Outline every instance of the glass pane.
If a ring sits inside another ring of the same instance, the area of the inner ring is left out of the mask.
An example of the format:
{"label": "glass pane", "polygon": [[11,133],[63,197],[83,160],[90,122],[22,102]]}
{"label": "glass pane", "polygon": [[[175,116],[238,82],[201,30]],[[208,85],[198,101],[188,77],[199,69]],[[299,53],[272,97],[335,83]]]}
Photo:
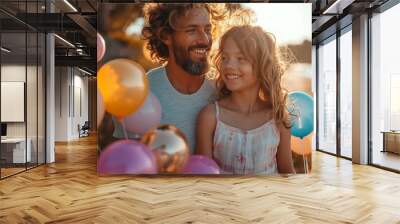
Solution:
{"label": "glass pane", "polygon": [[[37,166],[38,154],[38,143],[37,139],[38,125],[38,121],[37,117],[38,111],[38,99],[37,101],[38,95],[37,93],[38,89],[37,85],[38,67],[38,34],[36,30],[28,30],[27,37],[27,51],[28,55],[27,68],[27,109],[27,141],[30,146],[31,150],[31,161],[27,163],[28,169],[32,167]],[[27,2],[27,6],[26,11],[28,20],[37,20],[35,21],[30,21],[34,24],[38,24],[38,17],[36,16],[39,10],[38,2],[34,1],[35,2]]]}
{"label": "glass pane", "polygon": [[393,27],[397,27],[400,20],[400,5],[397,5],[392,8],[382,13],[377,15],[372,18],[372,53],[372,78],[371,82],[372,88],[372,141],[372,163],[393,169],[400,170],[400,108],[398,96],[400,95],[400,64],[398,60],[398,53],[400,50],[400,43],[398,42],[400,35]]}
{"label": "glass pane", "polygon": [[[16,17],[10,17],[0,11],[0,18],[3,22],[0,24],[1,40],[1,62],[2,106],[0,107],[3,117],[1,118],[2,124],[2,142],[0,150],[0,159],[1,177],[4,177],[37,165],[38,162],[43,163],[45,159],[44,150],[44,124],[45,126],[44,111],[45,87],[44,83],[45,45],[45,35],[39,33],[32,27],[20,21],[38,19],[37,13],[43,13],[45,9],[45,1],[5,0],[0,3],[1,7]],[[39,21],[29,21],[34,24]],[[2,100],[6,95],[8,100]]]}
{"label": "glass pane", "polygon": [[332,153],[336,153],[336,41],[335,39],[323,45],[318,48],[318,66],[318,110],[319,110],[318,117],[319,131],[318,135],[319,149],[325,151]]}
{"label": "glass pane", "polygon": [[38,48],[37,50],[38,42],[38,37],[36,32],[27,33],[28,42],[28,49],[27,78],[27,93],[26,97],[27,109],[27,141],[29,145],[31,153],[30,154],[30,160],[28,160],[28,168],[32,167],[37,165],[37,145],[38,147],[37,140],[38,125],[37,122],[37,106],[38,102],[37,100],[38,96],[37,91],[38,91],[37,84],[38,66],[37,68],[38,58]]}
{"label": "glass pane", "polygon": [[[316,82],[317,68],[316,53],[316,47],[314,44],[312,47],[312,81],[311,79],[312,85],[312,91],[314,94],[314,102],[316,102],[315,99],[315,94],[317,93],[316,88],[317,83]],[[315,150],[316,150],[316,131],[314,131],[312,137],[312,149]],[[314,126],[313,130],[316,130],[316,124],[317,126],[316,120],[317,122],[316,115],[316,106],[314,103]]]}
{"label": "glass pane", "polygon": [[25,170],[25,163],[30,161],[31,155],[30,147],[26,143],[26,132],[25,107],[26,74],[26,33],[24,32],[17,33],[3,32],[1,35],[1,42],[2,48],[8,50],[1,50],[1,109],[2,135],[1,146],[2,168],[1,172],[3,177]]}
{"label": "glass pane", "polygon": [[[1,133],[0,156],[1,178],[26,170],[25,164],[28,156],[26,149],[26,136],[25,113],[25,91],[26,87],[25,83],[26,75],[26,40],[25,25],[14,18],[0,12],[0,19],[8,22],[2,22],[0,26],[1,63],[1,103],[0,107],[1,115]],[[23,2],[1,1],[1,8],[13,12],[17,18],[25,9],[27,3]]]}
{"label": "glass pane", "polygon": [[46,58],[45,49],[45,34],[40,33],[38,37],[39,40],[38,45],[38,61],[39,59],[38,68],[38,75],[37,79],[38,85],[38,145],[38,154],[37,158],[38,160],[38,164],[42,164],[45,163],[45,56]]}
{"label": "glass pane", "polygon": [[340,85],[340,109],[341,131],[341,155],[351,158],[352,156],[352,34],[351,30],[340,37],[340,66],[341,70]]}

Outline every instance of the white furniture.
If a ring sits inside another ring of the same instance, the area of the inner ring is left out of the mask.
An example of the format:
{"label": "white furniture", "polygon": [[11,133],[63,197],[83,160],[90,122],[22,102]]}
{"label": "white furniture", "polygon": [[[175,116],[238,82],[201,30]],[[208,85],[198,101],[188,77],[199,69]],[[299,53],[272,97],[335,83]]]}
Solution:
{"label": "white furniture", "polygon": [[[11,149],[8,147],[12,147],[12,163],[20,163],[31,162],[31,156],[32,158],[31,149],[32,142],[30,138],[27,138],[26,142],[28,143],[25,152],[25,138],[7,138],[5,139],[1,139],[2,150],[3,152],[3,147],[7,147],[4,151]],[[24,160],[27,159],[26,161]]]}

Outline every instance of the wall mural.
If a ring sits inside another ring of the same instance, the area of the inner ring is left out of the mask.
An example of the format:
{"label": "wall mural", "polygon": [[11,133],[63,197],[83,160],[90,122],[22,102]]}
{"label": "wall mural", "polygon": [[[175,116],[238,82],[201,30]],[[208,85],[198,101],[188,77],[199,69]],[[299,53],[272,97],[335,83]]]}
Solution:
{"label": "wall mural", "polygon": [[99,6],[97,45],[98,75],[98,171],[100,175],[119,174],[177,174],[270,175],[306,173],[311,172],[311,155],[314,138],[314,106],[311,67],[311,4],[233,3],[146,3],[116,4],[104,3]]}

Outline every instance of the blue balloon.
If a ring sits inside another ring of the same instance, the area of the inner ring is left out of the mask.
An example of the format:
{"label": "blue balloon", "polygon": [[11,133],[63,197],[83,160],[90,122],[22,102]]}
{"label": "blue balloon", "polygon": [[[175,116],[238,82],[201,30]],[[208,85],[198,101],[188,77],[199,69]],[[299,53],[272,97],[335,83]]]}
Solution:
{"label": "blue balloon", "polygon": [[313,98],[304,92],[300,91],[295,91],[288,94],[289,101],[288,110],[292,125],[291,130],[291,134],[297,137],[302,138],[308,135],[313,131],[314,127],[314,105]]}

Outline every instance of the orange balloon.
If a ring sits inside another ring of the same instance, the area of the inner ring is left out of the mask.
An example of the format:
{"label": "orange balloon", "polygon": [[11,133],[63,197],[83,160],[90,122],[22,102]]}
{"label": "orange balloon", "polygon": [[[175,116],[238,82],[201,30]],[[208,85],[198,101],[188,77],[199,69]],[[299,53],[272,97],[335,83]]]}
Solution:
{"label": "orange balloon", "polygon": [[142,105],[144,103],[149,91],[148,82],[144,69],[140,65],[133,61],[126,59],[115,59],[103,65],[99,70],[97,79],[98,89],[100,90],[107,111],[117,117],[124,117],[137,111]]}
{"label": "orange balloon", "polygon": [[307,155],[311,154],[312,148],[312,134],[311,134],[301,139],[299,137],[291,136],[291,147],[294,152],[300,155]]}

